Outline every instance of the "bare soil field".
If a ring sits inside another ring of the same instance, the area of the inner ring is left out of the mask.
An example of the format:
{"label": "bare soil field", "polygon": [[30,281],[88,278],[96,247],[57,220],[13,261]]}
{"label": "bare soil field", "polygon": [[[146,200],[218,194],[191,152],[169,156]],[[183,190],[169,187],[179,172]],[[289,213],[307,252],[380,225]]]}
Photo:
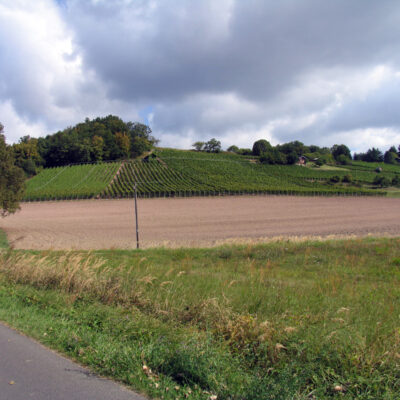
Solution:
{"label": "bare soil field", "polygon": [[[329,198],[319,197],[250,196],[246,197],[232,197],[172,199],[138,199],[140,241],[141,247],[164,246],[168,247],[189,246],[210,246],[225,243],[260,242],[278,239],[291,239],[345,237],[353,236],[360,237],[369,235],[380,236],[400,236],[400,199],[359,197],[355,198],[339,197]],[[6,231],[9,241],[14,248],[25,249],[103,249],[116,248],[123,249],[136,247],[134,200],[84,200],[36,203],[23,203],[20,211],[13,215],[0,220],[0,227]]]}

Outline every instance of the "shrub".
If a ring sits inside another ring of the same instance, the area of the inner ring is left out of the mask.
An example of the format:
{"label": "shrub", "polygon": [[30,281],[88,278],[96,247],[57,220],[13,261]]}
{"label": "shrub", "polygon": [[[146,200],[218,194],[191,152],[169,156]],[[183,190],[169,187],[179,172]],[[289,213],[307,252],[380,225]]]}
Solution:
{"label": "shrub", "polygon": [[337,163],[341,165],[350,165],[351,163],[351,159],[345,155],[343,153],[336,158]]}
{"label": "shrub", "polygon": [[392,185],[395,186],[400,186],[400,179],[399,175],[395,175],[392,180]]}
{"label": "shrub", "polygon": [[388,178],[383,176],[377,176],[379,175],[375,176],[374,181],[373,179],[373,184],[380,187],[387,187],[391,185],[392,181]]}
{"label": "shrub", "polygon": [[330,179],[331,184],[332,183],[337,183],[341,181],[339,180],[341,180],[339,176],[335,175],[336,176],[332,176]]}
{"label": "shrub", "polygon": [[342,182],[347,183],[353,182],[352,181],[353,179],[351,175],[350,174],[346,174],[344,177],[343,175]]}

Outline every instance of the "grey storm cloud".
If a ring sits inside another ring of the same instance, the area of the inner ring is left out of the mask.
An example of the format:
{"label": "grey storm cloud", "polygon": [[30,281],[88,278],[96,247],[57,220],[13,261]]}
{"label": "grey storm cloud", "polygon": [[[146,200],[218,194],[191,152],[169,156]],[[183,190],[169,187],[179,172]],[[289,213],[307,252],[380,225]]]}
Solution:
{"label": "grey storm cloud", "polygon": [[[0,65],[0,112],[7,113],[12,111],[16,129],[22,129],[40,121],[35,131],[61,129],[85,118],[112,113],[129,120],[141,118],[149,122],[162,145],[187,146],[191,141],[215,136],[222,140],[224,145],[236,144],[248,147],[261,136],[277,142],[299,139],[305,142],[331,145],[333,140],[353,135],[353,131],[368,130],[368,140],[374,145],[374,138],[370,133],[371,128],[381,129],[378,143],[387,143],[394,138],[400,142],[400,118],[396,113],[400,100],[400,40],[400,5],[397,0],[338,0],[332,1],[310,0],[201,0],[57,0],[6,0],[0,6],[0,55],[3,61]],[[386,142],[382,142],[383,129],[390,129]]]}
{"label": "grey storm cloud", "polygon": [[213,7],[214,1],[191,1],[177,0],[154,2],[125,2],[89,2],[73,1],[69,3],[68,22],[75,27],[76,38],[88,67],[95,69],[110,86],[111,95],[131,100],[145,99],[169,101],[197,93],[235,92],[239,95],[258,101],[268,99],[295,84],[297,79],[312,69],[330,68],[334,65],[355,67],[382,62],[398,63],[400,28],[400,7],[396,1],[339,0],[332,2],[313,0],[296,1],[290,0],[277,2],[273,0],[221,1],[219,8]]}

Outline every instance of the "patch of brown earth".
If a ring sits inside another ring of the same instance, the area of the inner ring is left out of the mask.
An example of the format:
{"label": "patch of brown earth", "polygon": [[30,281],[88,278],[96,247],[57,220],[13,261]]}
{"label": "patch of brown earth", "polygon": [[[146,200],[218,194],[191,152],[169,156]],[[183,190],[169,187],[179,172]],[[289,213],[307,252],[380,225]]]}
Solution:
{"label": "patch of brown earth", "polygon": [[[207,246],[224,243],[258,242],[281,238],[345,237],[351,236],[382,235],[395,236],[400,235],[400,199],[357,197],[352,198],[342,197],[328,198],[318,197],[258,196],[238,197],[154,199],[139,199],[138,204],[141,247],[160,246],[176,247],[181,246]],[[30,249],[82,249],[135,248],[136,244],[134,204],[133,200],[95,200],[29,203],[22,204],[21,211],[0,221],[0,227],[6,231],[10,242],[15,248]]]}

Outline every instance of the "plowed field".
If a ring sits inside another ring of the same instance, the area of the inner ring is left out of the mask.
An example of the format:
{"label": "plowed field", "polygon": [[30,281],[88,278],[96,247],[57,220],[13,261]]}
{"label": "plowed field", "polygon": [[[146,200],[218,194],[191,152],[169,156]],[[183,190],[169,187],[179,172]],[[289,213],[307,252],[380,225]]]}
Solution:
{"label": "plowed field", "polygon": [[[228,242],[264,241],[274,238],[293,238],[328,237],[333,236],[400,235],[400,199],[359,197],[355,198],[338,197],[328,198],[324,197],[252,196],[244,197],[197,198],[179,199],[147,199],[138,201],[141,248],[164,245],[169,247],[184,246],[206,246]],[[136,247],[134,204],[133,200],[84,200],[22,204],[21,211],[0,221],[0,227],[6,231],[12,247],[24,249],[87,249],[132,248]]]}

